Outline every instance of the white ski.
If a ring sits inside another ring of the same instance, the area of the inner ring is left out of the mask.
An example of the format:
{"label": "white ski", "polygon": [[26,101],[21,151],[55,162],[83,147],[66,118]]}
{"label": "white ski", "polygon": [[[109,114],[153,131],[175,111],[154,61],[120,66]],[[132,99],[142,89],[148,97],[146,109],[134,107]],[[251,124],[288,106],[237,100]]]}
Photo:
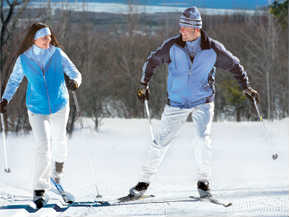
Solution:
{"label": "white ski", "polygon": [[222,205],[220,206],[228,207],[232,205],[232,203],[230,202],[224,202],[217,199],[212,196],[208,197],[204,197],[204,198],[194,196],[190,196],[190,198],[195,199],[201,201],[207,201],[217,205]]}

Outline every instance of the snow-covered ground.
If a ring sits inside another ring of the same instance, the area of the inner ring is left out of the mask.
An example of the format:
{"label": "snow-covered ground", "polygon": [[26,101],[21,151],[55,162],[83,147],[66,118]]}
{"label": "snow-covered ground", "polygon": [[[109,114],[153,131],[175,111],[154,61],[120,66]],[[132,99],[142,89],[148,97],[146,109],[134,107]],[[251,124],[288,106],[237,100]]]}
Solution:
{"label": "snow-covered ground", "polygon": [[[56,212],[52,209],[42,209],[35,213],[31,214],[22,209],[12,210],[0,209],[0,217],[25,216],[252,216],[256,217],[263,216],[288,216],[288,131],[289,118],[278,121],[264,121],[265,129],[260,122],[217,122],[213,124],[212,134],[213,138],[213,180],[212,187],[213,193],[219,198],[233,203],[232,207],[226,208],[206,202],[186,202],[124,206],[104,207],[72,207],[63,212]],[[84,121],[84,129],[78,129],[69,141],[69,157],[65,165],[65,176],[63,182],[65,188],[75,194],[78,201],[92,201],[96,199],[97,187],[104,200],[116,198],[127,194],[129,189],[136,184],[139,170],[143,161],[146,147],[150,142],[150,134],[146,119],[104,119],[99,133],[94,131],[88,120]],[[194,139],[193,123],[186,123],[179,136],[171,146],[158,174],[154,179],[147,193],[157,195],[154,199],[163,198],[168,198],[172,199],[192,195],[196,195],[195,170],[193,155]],[[4,162],[0,160],[0,206],[16,203],[20,204],[31,198],[32,190],[32,179],[34,160],[33,147],[34,143],[32,134],[24,135],[18,135],[8,134],[8,145],[9,165],[12,171],[9,175],[3,172]],[[280,157],[274,161],[271,156],[276,151]],[[58,198],[53,192],[49,192],[50,198]],[[20,201],[12,202],[6,199],[12,197]],[[159,120],[153,120],[154,128],[159,124]]]}

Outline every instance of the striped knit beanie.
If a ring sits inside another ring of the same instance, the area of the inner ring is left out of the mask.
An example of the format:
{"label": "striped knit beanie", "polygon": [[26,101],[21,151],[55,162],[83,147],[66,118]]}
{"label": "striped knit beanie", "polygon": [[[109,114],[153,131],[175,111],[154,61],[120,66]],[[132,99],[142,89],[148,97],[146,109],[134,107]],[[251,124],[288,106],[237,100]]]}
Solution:
{"label": "striped knit beanie", "polygon": [[184,11],[179,20],[179,24],[180,26],[189,27],[197,28],[201,29],[202,27],[202,21],[200,13],[197,7],[190,7],[192,8],[188,8]]}

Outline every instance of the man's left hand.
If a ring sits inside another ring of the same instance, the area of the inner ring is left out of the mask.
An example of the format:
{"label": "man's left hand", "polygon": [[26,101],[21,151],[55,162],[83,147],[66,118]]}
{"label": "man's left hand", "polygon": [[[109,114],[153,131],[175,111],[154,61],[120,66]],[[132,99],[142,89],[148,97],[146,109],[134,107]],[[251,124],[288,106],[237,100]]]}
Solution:
{"label": "man's left hand", "polygon": [[3,113],[7,112],[7,107],[6,109],[8,102],[6,99],[2,99],[2,101],[0,103],[0,113]]}
{"label": "man's left hand", "polygon": [[249,88],[244,89],[243,92],[249,99],[253,101],[254,97],[256,101],[258,104],[260,101],[260,96],[258,92],[251,87],[247,87]]}

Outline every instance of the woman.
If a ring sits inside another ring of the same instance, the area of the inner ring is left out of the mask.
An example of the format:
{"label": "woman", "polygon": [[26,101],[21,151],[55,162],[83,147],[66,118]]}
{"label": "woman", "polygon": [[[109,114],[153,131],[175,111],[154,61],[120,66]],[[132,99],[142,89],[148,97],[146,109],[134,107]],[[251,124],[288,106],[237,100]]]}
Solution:
{"label": "woman", "polygon": [[[34,190],[33,199],[39,209],[46,204],[48,199],[45,193],[50,187],[50,180],[52,168],[53,167],[52,177],[59,183],[63,173],[63,166],[64,162],[67,157],[67,148],[66,129],[69,113],[69,96],[67,88],[74,90],[78,88],[81,83],[81,75],[75,66],[61,48],[59,43],[48,25],[41,23],[35,23],[29,28],[17,54],[17,59],[4,92],[0,106],[0,112],[4,114],[7,105],[11,100],[17,89],[24,77],[28,80],[26,95],[26,105],[28,112],[29,120],[36,142],[36,149],[34,182],[33,186]],[[51,166],[52,158],[52,142],[54,146],[54,159],[55,165]],[[70,77],[66,87],[64,76]]]}

